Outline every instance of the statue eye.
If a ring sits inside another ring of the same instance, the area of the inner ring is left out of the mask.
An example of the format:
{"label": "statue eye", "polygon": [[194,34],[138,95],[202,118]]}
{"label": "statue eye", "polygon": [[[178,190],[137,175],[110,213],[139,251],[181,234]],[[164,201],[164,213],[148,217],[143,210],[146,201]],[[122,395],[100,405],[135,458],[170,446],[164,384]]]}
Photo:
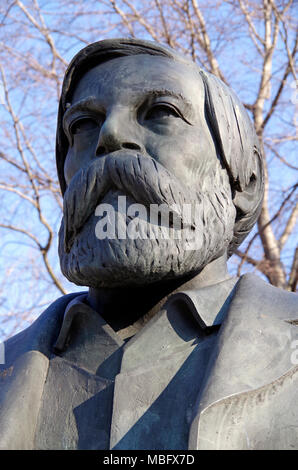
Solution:
{"label": "statue eye", "polygon": [[77,120],[71,125],[71,126],[70,130],[72,135],[76,135],[93,130],[98,129],[98,124],[94,119],[90,118],[82,118]]}
{"label": "statue eye", "polygon": [[145,118],[146,120],[150,120],[161,119],[169,117],[181,117],[179,113],[174,107],[167,104],[156,104],[147,112]]}

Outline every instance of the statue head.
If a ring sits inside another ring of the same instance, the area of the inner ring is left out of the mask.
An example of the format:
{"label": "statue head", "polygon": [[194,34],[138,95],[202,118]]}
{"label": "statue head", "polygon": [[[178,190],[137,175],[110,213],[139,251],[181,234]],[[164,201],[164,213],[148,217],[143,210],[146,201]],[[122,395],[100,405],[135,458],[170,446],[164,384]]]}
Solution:
{"label": "statue head", "polygon": [[[59,252],[62,271],[71,282],[96,288],[100,287],[151,283],[198,273],[211,261],[225,255],[231,255],[251,230],[259,215],[263,194],[263,170],[260,148],[252,123],[238,98],[222,81],[201,69],[187,58],[160,44],[132,39],[115,39],[97,42],[86,47],[75,56],[66,71],[59,107],[56,148],[57,168],[62,193],[64,197],[64,213],[59,236]],[[118,228],[109,232],[106,237],[98,236],[100,216],[104,215],[106,225],[111,224]],[[147,219],[142,207],[154,214],[158,213],[161,217]],[[164,227],[163,211],[168,211],[168,226]],[[127,228],[137,236],[130,237]],[[113,215],[107,213],[111,207]]]}

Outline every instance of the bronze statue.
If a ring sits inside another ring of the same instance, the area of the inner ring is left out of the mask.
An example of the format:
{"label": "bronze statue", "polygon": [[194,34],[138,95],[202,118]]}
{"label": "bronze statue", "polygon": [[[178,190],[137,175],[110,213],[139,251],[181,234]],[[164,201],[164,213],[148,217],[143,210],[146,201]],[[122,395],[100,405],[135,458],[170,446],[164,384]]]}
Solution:
{"label": "bronze statue", "polygon": [[160,44],[133,39],[114,39],[91,44],[76,55],[66,71],[59,107],[56,153],[58,174],[64,201],[63,218],[59,235],[59,253],[62,272],[72,282],[89,288],[88,292],[67,295],[57,300],[27,329],[7,341],[5,348],[6,361],[0,375],[0,448],[7,449],[274,449],[298,448],[297,371],[291,347],[297,333],[297,303],[295,295],[273,287],[251,274],[236,278],[230,276],[226,268],[227,259],[250,231],[258,218],[263,196],[263,172],[261,152],[252,124],[238,98],[224,83],[174,51]]}

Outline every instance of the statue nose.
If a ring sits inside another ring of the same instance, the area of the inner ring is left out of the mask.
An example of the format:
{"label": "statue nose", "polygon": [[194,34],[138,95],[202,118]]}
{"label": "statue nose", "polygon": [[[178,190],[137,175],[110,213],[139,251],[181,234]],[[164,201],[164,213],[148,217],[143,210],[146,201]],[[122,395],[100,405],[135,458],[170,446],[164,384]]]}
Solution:
{"label": "statue nose", "polygon": [[107,117],[101,128],[96,149],[96,156],[101,156],[122,149],[128,149],[138,151],[142,151],[143,147],[136,135],[136,130],[133,122],[126,116],[121,115],[114,113]]}

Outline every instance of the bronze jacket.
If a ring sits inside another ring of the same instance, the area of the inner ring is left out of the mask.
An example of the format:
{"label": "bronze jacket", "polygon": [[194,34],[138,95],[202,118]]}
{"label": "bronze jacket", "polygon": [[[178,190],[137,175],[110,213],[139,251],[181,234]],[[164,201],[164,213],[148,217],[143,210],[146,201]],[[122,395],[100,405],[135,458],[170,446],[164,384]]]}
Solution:
{"label": "bronze jacket", "polygon": [[[163,433],[179,435],[179,421],[172,419],[178,412],[177,402],[184,403],[181,407],[188,425],[186,447],[178,440],[161,444],[160,448],[179,449],[298,449],[298,304],[296,295],[273,287],[252,274],[246,274],[236,283],[223,283],[194,291],[182,292],[172,295],[158,315],[150,320],[141,331],[124,346],[120,372],[115,376],[111,424],[108,433],[109,444],[104,448],[117,449],[158,448],[156,442],[151,447],[141,436],[151,426],[163,429]],[[78,294],[70,294],[55,301],[30,327],[5,342],[5,361],[0,370],[0,449],[79,448],[98,448],[96,442],[88,446],[80,434],[89,431],[77,429],[73,399],[81,405],[88,401],[90,416],[92,412],[92,401],[98,390],[98,380],[93,387],[91,373],[84,370],[84,388],[72,385],[73,397],[63,398],[63,380],[77,380],[74,375],[67,375],[62,367],[62,382],[58,382],[52,414],[64,411],[64,428],[73,429],[65,438],[58,437],[57,444],[52,436],[47,436],[51,427],[43,410],[43,399],[52,361],[58,360],[58,371],[62,359],[74,372],[80,368],[67,357],[63,359],[52,352],[63,327],[65,309]],[[172,392],[173,401],[167,400],[168,414],[163,415],[164,423],[154,423],[160,419],[156,405],[167,390],[175,390],[176,379],[188,362],[192,375],[187,372],[177,386],[195,390],[196,396],[189,405],[187,399]],[[188,316],[198,325],[197,337],[208,339],[204,344],[197,341],[182,319]],[[59,396],[70,402],[59,403]],[[110,378],[104,379],[106,385]]]}

